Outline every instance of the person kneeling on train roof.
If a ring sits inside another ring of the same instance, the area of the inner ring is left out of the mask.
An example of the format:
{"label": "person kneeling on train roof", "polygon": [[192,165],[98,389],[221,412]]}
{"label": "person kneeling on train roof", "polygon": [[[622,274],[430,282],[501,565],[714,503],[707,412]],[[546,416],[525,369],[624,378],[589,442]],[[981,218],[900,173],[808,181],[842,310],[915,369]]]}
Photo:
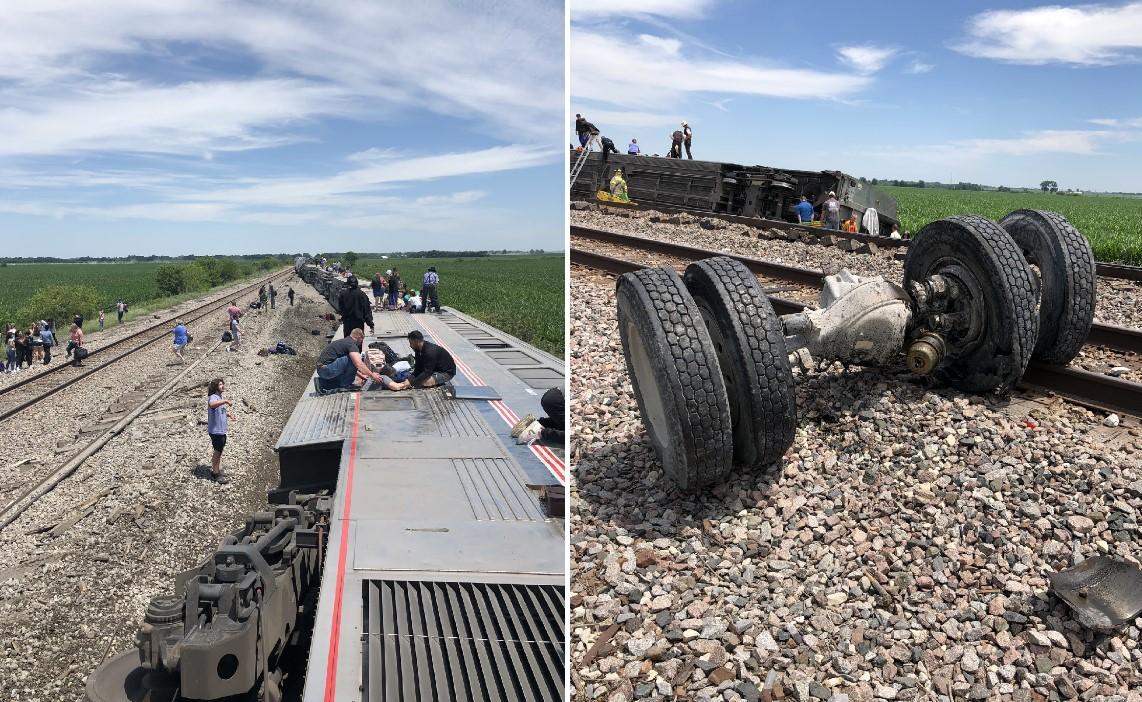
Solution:
{"label": "person kneeling on train roof", "polygon": [[429,388],[446,384],[452,380],[456,372],[456,366],[454,360],[448,351],[433,343],[424,340],[423,335],[418,329],[408,333],[409,343],[415,354],[415,360],[412,379],[388,387],[392,390],[404,390],[412,387]]}
{"label": "person kneeling on train roof", "polygon": [[382,376],[368,368],[362,358],[362,350],[364,335],[362,328],[354,328],[347,337],[333,341],[319,354],[317,370],[319,388],[323,391],[351,388],[355,387],[355,381],[358,375],[371,379],[378,383],[382,383]]}
{"label": "person kneeling on train roof", "polygon": [[345,284],[345,289],[340,292],[337,306],[342,317],[345,337],[349,335],[353,329],[363,329],[366,324],[371,329],[375,328],[371,304],[367,294],[359,288],[358,280],[354,277],[349,277]]}

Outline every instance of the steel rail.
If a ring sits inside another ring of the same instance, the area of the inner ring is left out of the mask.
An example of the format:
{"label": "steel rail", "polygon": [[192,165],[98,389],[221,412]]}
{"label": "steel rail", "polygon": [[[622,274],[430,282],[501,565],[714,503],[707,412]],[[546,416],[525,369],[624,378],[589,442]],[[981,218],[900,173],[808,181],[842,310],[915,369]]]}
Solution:
{"label": "steel rail", "polygon": [[[1113,413],[1142,417],[1142,384],[1135,383],[1074,368],[1054,366],[1032,362],[1020,382],[1021,386],[1052,392],[1081,405]],[[571,246],[570,251],[570,263],[602,271],[616,276],[647,267],[643,264],[584,250]],[[787,314],[804,310],[809,306],[798,302],[769,296],[777,314]]]}
{"label": "steel rail", "polygon": [[[777,278],[801,284],[820,286],[823,273],[812,269],[803,269],[753,258],[702,248],[643,238],[611,231],[571,225],[571,236],[658,253],[679,258],[694,260],[716,256],[728,256],[742,262],[753,272],[764,277]],[[1084,343],[1125,352],[1142,353],[1142,329],[1094,323]]]}
{"label": "steel rail", "polygon": [[[117,340],[103,347],[93,350],[87,358],[91,358],[101,352],[112,349],[166,326],[175,318],[184,318],[190,323],[211,314],[228,299],[241,296],[273,280],[294,273],[291,269],[272,274],[238,290],[210,301],[181,314],[163,320],[140,331]],[[168,336],[168,332],[164,332],[128,349],[85,371],[68,378],[61,383],[14,406],[0,410],[0,421],[6,420],[15,414],[138,351]],[[60,372],[72,367],[66,361],[57,366],[53,366],[42,372],[1,389],[0,397],[54,373]],[[205,310],[202,314],[192,315],[201,310]]]}
{"label": "steel rail", "polygon": [[[828,235],[860,241],[866,243],[872,243],[881,248],[908,248],[910,239],[893,239],[889,237],[830,230],[785,221],[750,217],[705,211],[699,209],[657,204],[650,205],[634,203],[620,206],[591,202],[600,207],[616,212],[624,210],[633,210],[651,212],[656,211],[665,214],[688,214],[696,216],[709,217],[756,228],[768,228],[812,234],[818,236]],[[1096,262],[1096,273],[1099,277],[1128,280],[1142,282],[1142,267],[1111,263]]]}

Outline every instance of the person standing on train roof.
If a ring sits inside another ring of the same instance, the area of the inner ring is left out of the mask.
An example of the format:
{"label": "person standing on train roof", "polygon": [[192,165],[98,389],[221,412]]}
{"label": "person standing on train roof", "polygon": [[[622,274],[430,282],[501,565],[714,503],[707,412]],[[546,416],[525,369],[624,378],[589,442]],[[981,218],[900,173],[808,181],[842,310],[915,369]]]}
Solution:
{"label": "person standing on train roof", "polygon": [[[686,121],[682,121],[681,124],[684,137],[684,141],[683,141],[688,159],[693,159],[691,152],[692,134],[692,130]],[[681,158],[681,151],[679,151],[678,157]]]}
{"label": "person standing on train roof", "polygon": [[371,305],[367,294],[360,289],[359,282],[355,277],[350,277],[346,282],[344,290],[339,294],[337,307],[341,315],[344,326],[343,334],[347,336],[354,329],[363,328],[367,324],[370,329],[375,328]]}
{"label": "person standing on train roof", "polygon": [[434,266],[430,266],[422,278],[422,294],[424,298],[424,311],[435,308],[436,312],[440,312],[437,289],[439,282],[439,276]]}
{"label": "person standing on train roof", "polygon": [[806,197],[802,195],[799,202],[794,208],[797,215],[799,223],[808,223],[812,221],[813,217],[814,209],[811,203],[809,203]]}

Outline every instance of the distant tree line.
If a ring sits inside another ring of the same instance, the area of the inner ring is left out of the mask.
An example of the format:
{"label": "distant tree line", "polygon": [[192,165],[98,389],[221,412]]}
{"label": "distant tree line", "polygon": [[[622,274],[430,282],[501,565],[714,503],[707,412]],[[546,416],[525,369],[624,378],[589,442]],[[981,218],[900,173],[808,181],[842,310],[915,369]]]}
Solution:
{"label": "distant tree line", "polygon": [[232,258],[199,258],[189,263],[182,264],[172,263],[159,266],[155,275],[158,288],[164,295],[173,295],[206,290],[252,274],[261,271],[268,271],[281,266],[283,262],[268,256],[256,261],[241,262]]}

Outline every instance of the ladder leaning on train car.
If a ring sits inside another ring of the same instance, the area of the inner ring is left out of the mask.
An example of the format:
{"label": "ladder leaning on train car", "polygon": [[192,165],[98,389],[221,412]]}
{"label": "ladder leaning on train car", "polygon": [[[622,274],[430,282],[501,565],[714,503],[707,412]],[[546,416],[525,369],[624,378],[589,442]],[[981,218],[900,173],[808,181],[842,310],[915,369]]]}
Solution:
{"label": "ladder leaning on train car", "polygon": [[590,138],[587,143],[580,151],[571,173],[569,187],[573,187],[587,160],[589,154],[592,150],[601,151],[602,147],[599,133],[595,132],[590,135]]}

